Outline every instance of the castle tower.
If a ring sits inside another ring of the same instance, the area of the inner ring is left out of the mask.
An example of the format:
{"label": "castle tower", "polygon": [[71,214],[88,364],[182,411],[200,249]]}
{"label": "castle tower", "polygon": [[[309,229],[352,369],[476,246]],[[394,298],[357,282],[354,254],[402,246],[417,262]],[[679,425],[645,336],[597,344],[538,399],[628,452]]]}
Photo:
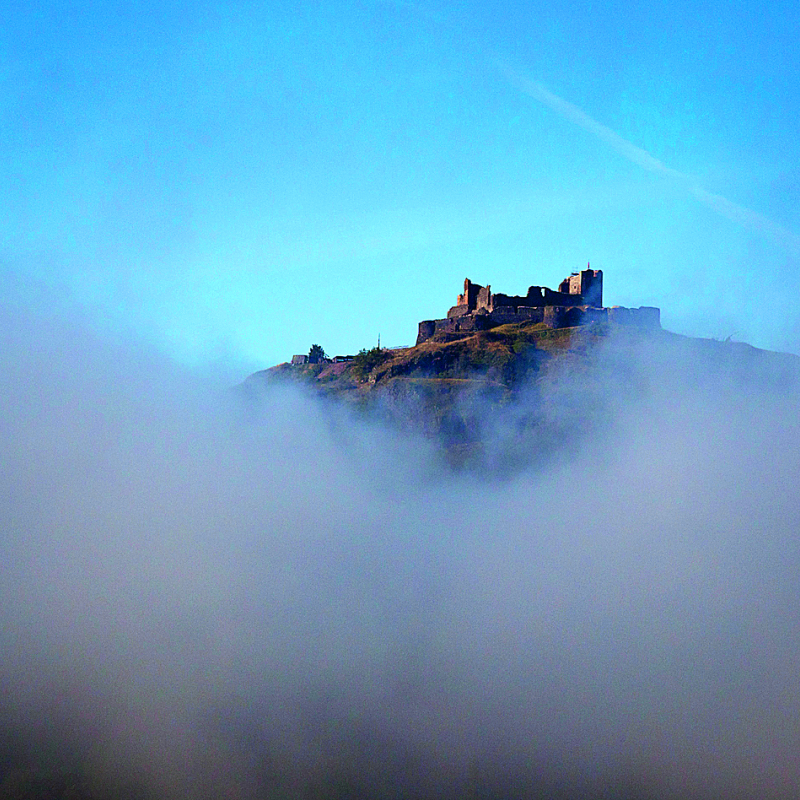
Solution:
{"label": "castle tower", "polygon": [[587,269],[580,272],[573,273],[567,278],[562,281],[559,287],[560,292],[572,295],[580,295],[582,300],[581,304],[596,307],[602,307],[602,270],[592,270],[587,263]]}
{"label": "castle tower", "polygon": [[466,306],[471,311],[475,310],[477,302],[478,293],[482,287],[479,285],[473,284],[467,277],[464,282],[464,293],[458,295],[457,304],[459,306]]}
{"label": "castle tower", "polygon": [[602,282],[603,278],[601,270],[592,270],[587,262],[587,269],[580,273],[580,292],[585,303],[583,304],[599,308],[603,306],[603,289]]}

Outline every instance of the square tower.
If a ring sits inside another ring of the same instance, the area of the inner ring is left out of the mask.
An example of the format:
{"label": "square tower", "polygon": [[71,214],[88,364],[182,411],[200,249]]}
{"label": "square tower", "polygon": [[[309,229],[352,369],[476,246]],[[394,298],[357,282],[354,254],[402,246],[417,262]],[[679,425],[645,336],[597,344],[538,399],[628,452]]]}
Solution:
{"label": "square tower", "polygon": [[602,270],[592,270],[588,268],[578,273],[573,273],[560,284],[558,291],[572,295],[580,295],[582,299],[582,304],[597,307],[602,307]]}

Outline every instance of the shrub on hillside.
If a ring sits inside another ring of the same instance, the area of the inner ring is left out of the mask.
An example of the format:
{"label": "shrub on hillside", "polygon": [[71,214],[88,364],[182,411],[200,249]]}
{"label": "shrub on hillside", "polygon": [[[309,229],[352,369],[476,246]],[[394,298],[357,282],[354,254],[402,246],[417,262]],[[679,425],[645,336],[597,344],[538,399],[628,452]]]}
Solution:
{"label": "shrub on hillside", "polygon": [[352,369],[354,376],[361,381],[366,380],[372,370],[390,358],[391,356],[390,352],[377,347],[375,347],[369,350],[363,349],[354,357]]}

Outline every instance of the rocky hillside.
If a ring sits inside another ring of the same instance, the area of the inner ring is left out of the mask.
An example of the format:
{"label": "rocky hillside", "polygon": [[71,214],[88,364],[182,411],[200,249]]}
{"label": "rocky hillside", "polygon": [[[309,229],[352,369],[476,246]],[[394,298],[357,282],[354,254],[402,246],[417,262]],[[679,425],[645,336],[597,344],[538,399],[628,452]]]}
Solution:
{"label": "rocky hillside", "polygon": [[448,341],[428,341],[407,349],[361,351],[353,361],[296,366],[281,364],[250,376],[241,388],[253,398],[263,387],[286,382],[304,387],[320,397],[382,419],[405,430],[414,430],[440,441],[452,462],[463,465],[484,462],[489,453],[503,453],[503,462],[530,458],[529,441],[536,441],[536,454],[549,453],[576,442],[587,432],[596,431],[613,420],[614,410],[622,400],[633,402],[654,390],[669,391],[670,381],[698,386],[732,382],[756,386],[767,381],[783,387],[798,386],[800,357],[759,350],[742,343],[687,338],[662,330],[600,324],[555,330],[536,323],[507,325]]}

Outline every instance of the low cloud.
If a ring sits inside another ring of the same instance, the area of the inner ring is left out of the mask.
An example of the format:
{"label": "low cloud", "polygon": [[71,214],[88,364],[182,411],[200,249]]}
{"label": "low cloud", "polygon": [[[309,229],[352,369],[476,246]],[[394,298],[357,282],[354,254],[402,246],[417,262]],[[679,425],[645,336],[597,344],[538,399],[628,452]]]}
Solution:
{"label": "low cloud", "polygon": [[[79,773],[97,795],[120,796],[136,787],[157,797],[759,797],[788,797],[800,791],[798,705],[798,451],[789,361],[760,359],[744,346],[694,346],[681,342],[609,344],[579,378],[565,373],[554,378],[547,420],[571,423],[569,443],[555,450],[527,420],[542,413],[534,388],[487,426],[484,442],[491,470],[449,471],[430,440],[332,410],[292,388],[266,388],[255,407],[134,347],[110,344],[71,322],[5,309],[2,313],[2,575],[0,579],[3,732],[0,761],[6,788],[23,775]],[[547,459],[521,459],[541,446],[550,448]]]}

